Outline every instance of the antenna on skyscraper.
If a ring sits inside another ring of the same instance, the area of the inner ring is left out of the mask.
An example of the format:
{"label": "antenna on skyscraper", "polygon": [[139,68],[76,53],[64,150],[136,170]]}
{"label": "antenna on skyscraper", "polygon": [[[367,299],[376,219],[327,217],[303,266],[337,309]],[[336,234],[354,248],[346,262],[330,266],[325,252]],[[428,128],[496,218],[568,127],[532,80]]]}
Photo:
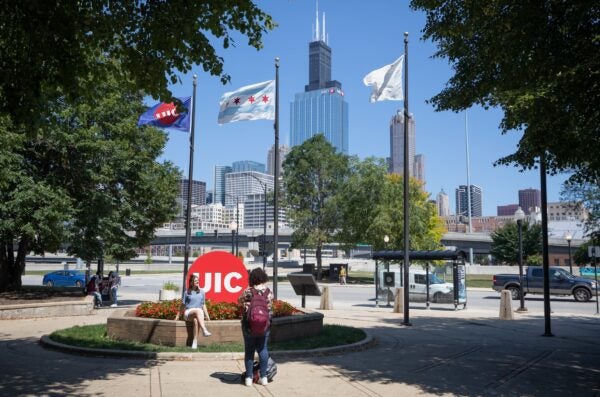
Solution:
{"label": "antenna on skyscraper", "polygon": [[316,5],[316,15],[315,34],[315,41],[319,41],[320,39],[319,29],[319,25],[318,6],[318,0],[317,0]]}
{"label": "antenna on skyscraper", "polygon": [[327,45],[326,33],[325,25],[326,26],[325,12],[323,12],[322,19],[322,41],[324,41]]}

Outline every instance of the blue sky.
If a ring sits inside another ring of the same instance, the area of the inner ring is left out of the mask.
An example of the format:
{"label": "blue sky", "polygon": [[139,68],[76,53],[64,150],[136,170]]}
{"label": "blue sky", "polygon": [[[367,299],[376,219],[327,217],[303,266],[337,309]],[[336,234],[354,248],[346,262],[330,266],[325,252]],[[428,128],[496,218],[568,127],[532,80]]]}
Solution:
{"label": "blue sky", "polygon": [[[326,14],[326,30],[332,50],[332,78],[341,82],[349,108],[349,154],[365,158],[370,156],[389,157],[389,121],[397,110],[403,109],[403,101],[369,102],[370,88],[363,85],[362,79],[368,72],[392,62],[404,52],[403,32],[409,32],[409,110],[416,119],[416,153],[425,155],[425,187],[433,199],[442,188],[450,195],[451,212],[454,212],[454,189],[467,181],[464,113],[437,112],[425,101],[442,90],[453,71],[446,60],[430,58],[436,50],[433,42],[423,42],[421,32],[425,22],[424,14],[411,11],[406,0],[319,0],[319,11]],[[273,122],[267,120],[239,122],[217,125],[219,99],[223,93],[247,85],[275,78],[274,57],[280,57],[280,143],[289,143],[289,107],[295,93],[303,91],[308,81],[308,44],[312,39],[315,20],[315,0],[265,1],[255,2],[275,19],[280,26],[264,37],[264,47],[260,52],[250,47],[241,35],[234,35],[236,45],[224,51],[217,41],[213,42],[225,61],[224,70],[231,75],[231,82],[223,87],[218,77],[208,75],[199,65],[190,73],[181,76],[182,84],[170,86],[175,96],[189,96],[192,92],[192,74],[198,74],[195,139],[194,179],[206,182],[209,189],[213,187],[212,171],[215,165],[230,165],[233,161],[250,160],[266,163],[267,152],[274,142]],[[496,205],[518,203],[518,189],[539,188],[540,179],[538,170],[521,172],[515,167],[493,166],[495,160],[514,151],[521,135],[517,130],[502,136],[498,126],[502,115],[500,111],[473,108],[468,111],[468,123],[471,172],[469,181],[483,189],[483,215],[496,215]],[[163,158],[173,161],[187,175],[189,151],[189,135],[178,131],[169,131],[169,139]],[[558,201],[561,184],[567,176],[548,176],[548,202]]]}

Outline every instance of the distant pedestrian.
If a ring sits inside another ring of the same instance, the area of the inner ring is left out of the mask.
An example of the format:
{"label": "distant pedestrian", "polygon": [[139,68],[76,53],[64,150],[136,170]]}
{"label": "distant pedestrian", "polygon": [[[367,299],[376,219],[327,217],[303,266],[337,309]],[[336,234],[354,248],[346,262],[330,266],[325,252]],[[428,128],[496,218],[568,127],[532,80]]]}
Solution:
{"label": "distant pedestrian", "polygon": [[99,286],[98,277],[97,275],[93,275],[89,281],[86,287],[87,291],[87,295],[90,295],[94,297],[94,308],[98,308],[102,306],[102,297],[99,291]]}
{"label": "distant pedestrian", "polygon": [[345,285],[346,283],[346,271],[345,266],[342,265],[340,268],[339,273],[339,281],[340,285]]}
{"label": "distant pedestrian", "polygon": [[[244,340],[245,352],[245,367],[246,371],[245,386],[251,386],[253,382],[253,374],[254,354],[258,351],[259,359],[259,381],[261,385],[268,385],[267,370],[269,357],[267,343],[270,332],[270,327],[272,315],[272,309],[273,295],[266,284],[268,277],[262,268],[255,268],[250,272],[249,281],[249,286],[241,295],[239,299],[240,303],[244,305],[244,314],[241,321]],[[260,316],[266,308],[267,314],[266,327],[262,327],[262,320]],[[255,310],[257,313],[257,320],[253,319]],[[257,329],[253,321],[258,322],[259,328]]]}
{"label": "distant pedestrian", "polygon": [[190,276],[187,291],[186,289],[182,303],[184,307],[184,319],[192,321],[194,325],[192,349],[197,349],[197,342],[199,334],[199,330],[201,329],[204,336],[207,337],[212,335],[208,330],[205,324],[205,319],[210,322],[210,317],[206,306],[205,295],[204,291],[199,286],[199,279],[197,275],[194,274]]}
{"label": "distant pedestrian", "polygon": [[119,275],[115,272],[110,271],[108,275],[109,286],[113,304],[112,302],[111,307],[117,307],[118,302],[117,295],[117,291],[121,284],[121,279]]}

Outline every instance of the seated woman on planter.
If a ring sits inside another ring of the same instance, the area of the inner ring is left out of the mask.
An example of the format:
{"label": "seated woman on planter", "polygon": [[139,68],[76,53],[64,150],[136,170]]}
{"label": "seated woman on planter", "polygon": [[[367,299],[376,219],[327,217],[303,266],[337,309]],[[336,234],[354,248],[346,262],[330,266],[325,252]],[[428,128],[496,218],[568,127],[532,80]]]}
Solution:
{"label": "seated woman on planter", "polygon": [[195,275],[190,276],[188,288],[185,292],[183,300],[184,312],[184,319],[187,320],[193,321],[194,329],[192,349],[197,349],[197,341],[200,328],[206,338],[212,334],[206,329],[204,318],[206,315],[206,320],[210,320],[205,301],[205,294],[203,290],[199,288],[199,278]]}

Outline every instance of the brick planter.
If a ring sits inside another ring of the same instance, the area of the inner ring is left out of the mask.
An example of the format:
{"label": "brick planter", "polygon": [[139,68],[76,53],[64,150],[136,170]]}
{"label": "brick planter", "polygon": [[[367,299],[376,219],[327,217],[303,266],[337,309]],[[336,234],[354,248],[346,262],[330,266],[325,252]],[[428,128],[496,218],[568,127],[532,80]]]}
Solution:
{"label": "brick planter", "polygon": [[[135,311],[120,311],[107,318],[107,333],[110,338],[171,346],[190,346],[192,342],[193,322],[187,321],[161,320],[135,317]],[[270,341],[284,341],[302,337],[318,335],[322,332],[323,322],[323,314],[316,312],[308,312],[304,314],[274,318],[271,329]],[[208,322],[207,326],[212,334],[210,337],[200,337],[198,344],[203,345],[212,343],[233,342],[243,343],[240,320],[213,320]]]}

